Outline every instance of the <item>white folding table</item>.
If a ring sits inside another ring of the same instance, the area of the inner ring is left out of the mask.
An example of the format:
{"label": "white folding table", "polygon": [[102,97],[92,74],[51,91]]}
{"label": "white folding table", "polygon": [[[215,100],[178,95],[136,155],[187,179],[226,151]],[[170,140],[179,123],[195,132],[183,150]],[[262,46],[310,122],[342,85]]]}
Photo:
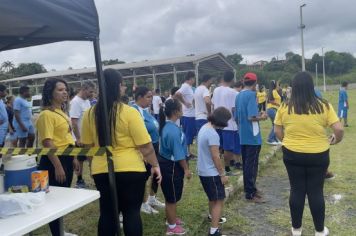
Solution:
{"label": "white folding table", "polygon": [[84,206],[94,201],[100,197],[100,193],[96,190],[92,190],[58,187],[50,186],[50,192],[46,194],[44,204],[38,207],[32,212],[28,214],[24,214],[8,217],[10,218],[0,219],[0,236],[15,236],[27,234],[40,227],[56,219],[60,219],[61,225],[61,234],[63,234],[63,216]]}

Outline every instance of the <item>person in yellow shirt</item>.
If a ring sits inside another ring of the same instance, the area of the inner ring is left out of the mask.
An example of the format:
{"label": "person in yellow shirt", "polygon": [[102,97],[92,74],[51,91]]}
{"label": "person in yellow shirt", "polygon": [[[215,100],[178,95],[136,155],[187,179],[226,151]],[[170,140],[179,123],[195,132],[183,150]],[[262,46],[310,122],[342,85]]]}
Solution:
{"label": "person in yellow shirt", "polygon": [[[64,104],[68,101],[68,87],[66,82],[61,79],[53,78],[47,80],[43,86],[42,99],[42,110],[37,120],[36,125],[38,133],[38,139],[41,145],[46,148],[64,148],[75,145],[72,135],[72,130],[69,117],[63,111]],[[53,186],[70,187],[73,176],[73,165],[76,171],[79,169],[79,164],[75,157],[63,155],[62,156],[50,155],[47,156],[41,156],[39,166],[39,170],[47,170],[49,175],[49,185]],[[49,223],[51,232],[55,236],[60,235],[60,223],[58,219]]]}
{"label": "person in yellow shirt", "polygon": [[266,106],[267,94],[265,90],[265,87],[262,85],[260,85],[258,90],[257,93],[257,97],[259,112],[265,112],[266,110]]}
{"label": "person in yellow shirt", "polygon": [[[283,160],[287,170],[291,187],[289,203],[292,221],[292,235],[297,236],[302,235],[302,219],[305,201],[305,197],[307,196],[316,231],[315,235],[325,236],[329,233],[328,229],[324,226],[325,210],[325,205],[323,191],[324,179],[326,171],[329,165],[329,148],[330,144],[336,144],[342,140],[343,134],[343,128],[331,104],[316,95],[314,89],[313,80],[310,74],[306,72],[300,72],[294,78],[292,82],[292,91],[290,100],[278,109],[275,120],[275,133],[278,139],[282,140]],[[332,128],[333,134],[329,139],[326,132],[328,127]]]}
{"label": "person in yellow shirt", "polygon": [[270,83],[267,102],[267,114],[270,119],[272,123],[272,127],[267,140],[267,143],[271,145],[276,145],[280,144],[279,139],[278,141],[274,133],[274,121],[277,110],[281,104],[282,98],[280,93],[279,92],[279,83],[274,80],[273,79]]}
{"label": "person in yellow shirt", "polygon": [[[159,184],[162,177],[151,139],[140,113],[136,109],[121,102],[120,96],[122,93],[123,82],[121,74],[113,69],[105,69],[104,74],[106,85],[106,96],[110,131],[105,131],[105,123],[103,115],[104,109],[103,104],[99,98],[98,103],[84,113],[82,123],[82,142],[86,147],[96,146],[94,147],[105,146],[105,132],[110,132],[111,136],[112,152],[112,156],[114,164],[118,202],[118,211],[122,213],[123,217],[123,228],[125,235],[135,235],[139,236],[143,234],[142,223],[140,215],[140,209],[144,194],[146,179],[146,170],[144,162],[145,161],[152,166],[151,171],[153,175],[157,180]],[[114,214],[110,192],[108,170],[106,157],[102,156],[89,157],[90,163],[91,171],[96,187],[100,193],[100,215],[97,234],[100,236],[109,236],[117,234],[113,213]]]}

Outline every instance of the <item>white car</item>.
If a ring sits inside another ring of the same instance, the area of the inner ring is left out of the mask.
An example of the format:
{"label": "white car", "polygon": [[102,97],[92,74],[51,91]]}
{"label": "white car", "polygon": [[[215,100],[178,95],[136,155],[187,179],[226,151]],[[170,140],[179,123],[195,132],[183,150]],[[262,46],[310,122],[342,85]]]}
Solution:
{"label": "white car", "polygon": [[33,114],[38,113],[40,113],[42,104],[42,95],[36,95],[32,96],[31,102],[31,106],[32,112]]}

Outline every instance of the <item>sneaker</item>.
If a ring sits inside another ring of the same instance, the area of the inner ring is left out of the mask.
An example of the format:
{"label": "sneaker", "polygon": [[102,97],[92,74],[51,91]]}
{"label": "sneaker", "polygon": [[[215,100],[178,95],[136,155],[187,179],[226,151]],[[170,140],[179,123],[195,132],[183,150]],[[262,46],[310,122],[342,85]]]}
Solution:
{"label": "sneaker", "polygon": [[267,141],[267,144],[275,146],[279,145],[279,142],[275,141],[269,142],[271,141]]}
{"label": "sneaker", "polygon": [[76,188],[87,188],[87,186],[84,180],[85,179],[80,179],[82,180],[77,180],[75,187]]}
{"label": "sneaker", "polygon": [[291,230],[292,236],[301,236],[302,234],[302,228],[300,228],[296,229],[292,227]]}
{"label": "sneaker", "polygon": [[324,230],[321,232],[317,232],[316,230],[315,235],[316,236],[328,236],[329,235],[329,231],[327,227],[324,227]]}
{"label": "sneaker", "polygon": [[64,232],[64,236],[79,236],[76,234],[71,233],[67,232]]}
{"label": "sneaker", "polygon": [[180,225],[175,225],[177,226],[172,229],[170,229],[167,225],[167,228],[166,235],[182,235],[186,234],[186,230],[181,226]]}
{"label": "sneaker", "polygon": [[235,162],[234,168],[237,170],[242,170],[242,164],[238,162],[236,164]]}
{"label": "sneaker", "polygon": [[222,234],[220,229],[217,229],[214,234],[211,234],[209,230],[209,232],[208,236],[226,236]]}
{"label": "sneaker", "polygon": [[327,171],[325,175],[325,179],[326,179],[330,180],[335,178],[335,175],[331,172]]}
{"label": "sneaker", "polygon": [[159,212],[153,208],[148,204],[146,203],[142,203],[141,208],[141,212],[148,214],[158,214]]}
{"label": "sneaker", "polygon": [[263,198],[263,194],[264,195],[262,191],[258,190],[257,190],[255,194],[255,196],[259,198]]}
{"label": "sneaker", "polygon": [[149,197],[148,202],[148,204],[152,207],[164,208],[165,206],[165,204],[161,202],[155,197]]}
{"label": "sneaker", "polygon": [[227,173],[226,171],[226,176],[237,176],[238,174],[232,171],[228,171]]}
{"label": "sneaker", "polygon": [[[177,217],[176,220],[175,224],[178,225],[182,226],[183,225],[185,224],[181,219]],[[165,224],[168,226],[168,222],[166,220]]]}
{"label": "sneaker", "polygon": [[[219,224],[223,224],[227,222],[227,221],[226,217],[221,217],[219,221]],[[212,218],[210,214],[208,215],[208,219],[211,223]]]}
{"label": "sneaker", "polygon": [[265,203],[266,201],[262,198],[255,196],[254,197],[250,199],[246,199],[248,202],[258,204]]}

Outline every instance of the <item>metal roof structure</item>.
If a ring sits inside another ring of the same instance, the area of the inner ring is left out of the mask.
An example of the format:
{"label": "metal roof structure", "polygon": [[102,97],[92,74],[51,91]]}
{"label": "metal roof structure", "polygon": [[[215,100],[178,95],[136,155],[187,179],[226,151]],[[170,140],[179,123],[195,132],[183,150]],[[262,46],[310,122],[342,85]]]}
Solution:
{"label": "metal roof structure", "polygon": [[[136,84],[136,79],[143,78],[153,82],[153,88],[159,87],[157,81],[160,76],[168,76],[173,75],[173,83],[176,87],[178,84],[178,75],[190,71],[195,71],[197,78],[197,85],[200,76],[206,73],[209,73],[213,75],[221,75],[224,71],[229,70],[235,71],[232,65],[222,53],[209,53],[211,54],[189,55],[180,57],[156,60],[148,60],[137,62],[119,64],[104,66],[104,69],[111,68],[118,70],[122,75],[126,81],[130,81],[129,83]],[[1,81],[3,83],[9,86],[10,90],[16,88],[25,83],[36,88],[36,92],[47,78],[58,77],[63,78],[69,82],[67,83],[79,83],[87,79],[95,81],[96,79],[96,69],[94,66],[93,68],[75,69],[60,71],[54,71],[26,76],[9,79]]]}

